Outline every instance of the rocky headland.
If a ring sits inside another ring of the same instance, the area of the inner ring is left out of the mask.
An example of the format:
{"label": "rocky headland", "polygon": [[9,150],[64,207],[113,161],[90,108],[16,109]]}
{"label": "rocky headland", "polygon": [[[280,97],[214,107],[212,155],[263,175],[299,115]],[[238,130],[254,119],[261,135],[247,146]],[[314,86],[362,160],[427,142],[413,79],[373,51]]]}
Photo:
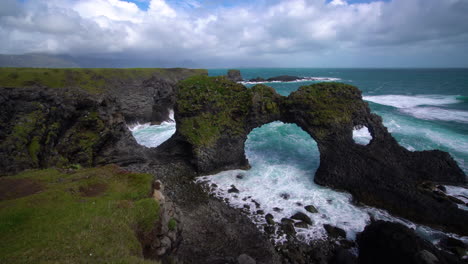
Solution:
{"label": "rocky headland", "polygon": [[[243,150],[247,135],[255,128],[274,121],[297,124],[317,142],[320,153],[320,166],[315,176],[316,183],[351,193],[357,202],[385,209],[398,216],[461,235],[468,235],[468,212],[458,209],[455,202],[435,187],[439,184],[466,185],[466,176],[449,154],[441,151],[411,152],[401,147],[383,125],[380,117],[372,113],[357,87],[340,83],[323,83],[304,86],[287,97],[277,94],[273,88],[260,84],[249,89],[238,83],[241,74],[233,71],[227,77],[208,77],[206,70],[170,69],[7,69],[0,69],[0,173],[6,179],[12,175],[28,169],[43,169],[53,167],[63,170],[82,170],[78,167],[95,167],[113,163],[121,166],[124,175],[129,171],[146,173],[164,184],[165,210],[159,210],[159,218],[151,220],[153,228],[142,234],[136,230],[140,243],[139,257],[179,263],[358,263],[364,263],[373,257],[367,253],[357,259],[346,249],[355,246],[343,240],[342,231],[331,226],[327,228],[331,239],[310,244],[303,243],[294,237],[294,227],[290,221],[281,221],[282,229],[291,231],[289,242],[278,246],[270,240],[267,233],[261,232],[242,211],[230,207],[224,202],[209,195],[202,186],[194,182],[195,177],[225,170],[250,167]],[[174,109],[177,128],[175,135],[157,148],[151,149],[137,145],[127,126],[133,123],[159,123],[169,118],[169,109]],[[408,234],[410,247],[408,254],[420,254],[416,263],[451,263],[461,263],[460,255],[449,256],[415,238],[412,230],[390,226],[399,232]],[[368,252],[369,241],[386,241],[386,225],[380,224],[377,229],[368,227],[358,239],[359,249]],[[353,141],[352,130],[365,126],[369,129],[372,139],[368,145],[359,145]],[[146,193],[150,198],[151,188],[147,185]],[[308,220],[298,214],[297,219]]]}

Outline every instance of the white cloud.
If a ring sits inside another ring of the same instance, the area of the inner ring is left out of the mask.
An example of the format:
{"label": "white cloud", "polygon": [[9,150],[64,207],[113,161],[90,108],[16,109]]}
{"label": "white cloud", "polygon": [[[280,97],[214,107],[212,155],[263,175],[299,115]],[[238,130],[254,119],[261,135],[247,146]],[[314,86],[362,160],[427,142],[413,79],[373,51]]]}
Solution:
{"label": "white cloud", "polygon": [[468,59],[468,53],[460,47],[466,46],[468,39],[468,2],[464,0],[399,0],[354,4],[341,0],[334,0],[328,3],[324,0],[280,0],[273,4],[255,5],[221,6],[209,9],[204,8],[201,1],[188,0],[175,6],[165,0],[150,0],[148,10],[140,10],[136,4],[119,0],[30,0],[21,4],[12,0],[3,0],[0,15],[0,37],[4,40],[0,47],[0,53],[46,52],[78,54],[93,54],[130,53],[136,56],[163,58],[167,60],[179,60],[188,59],[209,61],[222,60],[229,62],[267,60],[293,64],[299,62],[305,64],[309,58],[316,63],[334,61],[339,62],[340,57],[377,55],[380,59],[389,53],[407,50],[426,52],[430,49],[462,54],[459,59]]}

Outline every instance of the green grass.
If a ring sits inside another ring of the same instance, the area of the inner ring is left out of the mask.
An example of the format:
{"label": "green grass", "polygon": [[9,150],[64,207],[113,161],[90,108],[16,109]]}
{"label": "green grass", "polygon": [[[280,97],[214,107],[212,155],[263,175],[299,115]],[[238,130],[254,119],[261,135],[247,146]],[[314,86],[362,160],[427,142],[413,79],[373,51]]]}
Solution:
{"label": "green grass", "polygon": [[230,136],[236,136],[244,132],[244,122],[249,112],[252,102],[252,93],[245,86],[230,81],[223,77],[195,76],[179,82],[176,106],[178,113],[180,128],[179,132],[187,138],[190,143],[196,146],[210,146],[215,143],[222,133],[226,133]]}
{"label": "green grass", "polygon": [[195,74],[206,75],[208,71],[200,69],[188,69],[176,68],[172,69],[158,68],[111,69],[99,68],[86,69],[82,68],[57,69],[39,68],[0,68],[0,86],[7,87],[27,87],[44,86],[52,88],[74,87],[78,87],[94,94],[98,94],[104,92],[112,85],[127,81],[138,80],[144,80],[154,76],[169,79],[173,79],[180,75],[193,75]]}
{"label": "green grass", "polygon": [[290,94],[286,100],[286,107],[295,108],[301,110],[309,124],[315,127],[315,137],[323,138],[334,133],[334,128],[341,127],[348,125],[352,126],[353,115],[362,109],[365,105],[361,99],[361,93],[357,87],[343,83],[327,82],[325,83],[319,83],[301,87],[296,91]]}
{"label": "green grass", "polygon": [[[7,179],[27,179],[40,182],[44,187],[42,191],[31,195],[11,200],[0,201],[0,263],[154,263],[143,259],[141,246],[136,233],[150,231],[158,218],[159,206],[155,200],[149,197],[151,186],[152,176],[147,174],[137,174],[126,172],[115,166],[110,165],[105,167],[78,170],[71,173],[64,173],[54,169],[28,171]],[[105,186],[104,192],[92,197],[84,196],[82,191],[92,186]]]}

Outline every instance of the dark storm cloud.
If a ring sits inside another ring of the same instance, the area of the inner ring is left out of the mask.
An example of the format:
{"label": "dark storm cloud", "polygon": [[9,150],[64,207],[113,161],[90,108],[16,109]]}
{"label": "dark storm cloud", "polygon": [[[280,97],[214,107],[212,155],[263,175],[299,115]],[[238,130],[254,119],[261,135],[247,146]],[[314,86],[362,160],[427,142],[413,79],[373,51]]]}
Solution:
{"label": "dark storm cloud", "polygon": [[[143,10],[133,3],[116,0],[28,0],[23,3],[12,0],[2,0],[0,11],[0,37],[4,40],[0,46],[0,53],[16,53],[35,52],[66,53],[74,55],[95,55],[140,57],[174,61],[195,60],[205,65],[258,65],[277,63],[277,66],[332,66],[362,66],[357,58],[369,65],[384,66],[390,52],[393,56],[390,62],[406,66],[409,57],[414,57],[416,66],[426,62],[467,66],[468,54],[465,47],[468,41],[468,0],[399,0],[353,4],[340,0],[301,0],[263,1],[256,3],[226,1],[216,5],[209,1],[171,1],[156,0],[146,1],[148,8]],[[439,59],[444,55],[454,57],[450,59]]]}

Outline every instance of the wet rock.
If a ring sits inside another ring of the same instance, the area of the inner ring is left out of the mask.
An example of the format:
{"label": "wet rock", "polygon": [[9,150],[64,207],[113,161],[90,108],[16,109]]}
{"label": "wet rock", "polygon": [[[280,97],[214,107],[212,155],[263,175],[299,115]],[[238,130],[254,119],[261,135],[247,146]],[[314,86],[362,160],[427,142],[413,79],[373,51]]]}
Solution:
{"label": "wet rock", "polygon": [[259,215],[261,215],[265,214],[263,210],[258,210],[255,212]]}
{"label": "wet rock", "polygon": [[446,187],[442,185],[438,185],[435,187],[443,192],[446,192]]}
{"label": "wet rock", "polygon": [[278,207],[274,207],[273,210],[273,211],[278,212],[282,212],[283,210],[283,209]]}
{"label": "wet rock", "polygon": [[260,208],[261,204],[256,201],[257,200],[253,200],[251,201],[255,204],[256,208]]}
{"label": "wet rock", "polygon": [[459,204],[465,204],[465,202],[455,197],[451,196],[446,196],[453,202]]}
{"label": "wet rock", "polygon": [[294,221],[290,219],[284,218],[282,220],[281,218],[281,223],[280,225],[281,229],[286,235],[290,236],[294,236],[296,233],[293,223],[294,223]]}
{"label": "wet rock", "polygon": [[281,75],[282,76],[278,76],[272,77],[267,79],[267,81],[279,81],[286,82],[300,80],[303,78],[297,76]]}
{"label": "wet rock", "polygon": [[244,177],[244,175],[240,174],[236,175],[236,178],[239,179],[243,179]]}
{"label": "wet rock", "polygon": [[327,224],[325,224],[324,227],[330,237],[335,238],[341,237],[346,238],[346,233],[343,229]]}
{"label": "wet rock", "polygon": [[299,207],[303,206],[303,204],[299,202],[294,203],[298,206],[301,206]]}
{"label": "wet rock", "polygon": [[256,261],[251,257],[245,254],[241,254],[237,259],[238,264],[256,264]]}
{"label": "wet rock", "polygon": [[467,255],[468,246],[463,241],[450,237],[444,237],[439,241],[438,245],[443,249],[453,253],[461,257],[463,257],[466,253]]}
{"label": "wet rock", "polygon": [[246,204],[245,205],[244,203],[243,208],[248,209],[250,209],[250,205]]}
{"label": "wet rock", "polygon": [[311,219],[305,214],[301,212],[298,212],[294,214],[291,218],[292,219],[299,220],[304,222],[310,225],[314,224],[313,223]]}
{"label": "wet rock", "polygon": [[309,226],[309,224],[303,221],[299,221],[301,222],[294,223],[294,226],[300,228],[308,228]]}
{"label": "wet rock", "polygon": [[352,241],[344,239],[342,240],[340,240],[340,244],[343,248],[348,249],[355,247],[356,247],[356,243]]}
{"label": "wet rock", "polygon": [[290,194],[286,193],[282,193],[281,192],[280,197],[286,200],[288,200],[290,198]]}
{"label": "wet rock", "polygon": [[430,252],[426,250],[422,250],[418,252],[415,257],[417,262],[417,263],[426,264],[440,264],[440,262],[438,258],[433,254]]}
{"label": "wet rock", "polygon": [[239,193],[239,190],[233,185],[232,184],[230,189],[228,189],[228,193]]}
{"label": "wet rock", "polygon": [[311,213],[318,213],[318,210],[312,205],[308,205],[304,207],[306,211],[310,212]]}
{"label": "wet rock", "polygon": [[265,217],[266,221],[269,225],[274,225],[275,223],[273,215],[269,214],[268,213]]}
{"label": "wet rock", "polygon": [[261,77],[255,77],[257,78],[250,79],[249,82],[264,82],[267,80]]}
{"label": "wet rock", "polygon": [[270,234],[270,235],[275,233],[275,227],[272,225],[264,225],[264,229],[265,233]]}
{"label": "wet rock", "polygon": [[429,242],[421,238],[411,229],[401,224],[382,221],[376,221],[367,226],[362,233],[358,234],[357,239],[359,250],[359,255],[358,259],[360,264],[375,264],[373,263],[390,264],[398,263],[404,264],[423,263],[427,264],[432,263],[462,263],[453,256],[438,249]]}
{"label": "wet rock", "polygon": [[354,264],[358,263],[357,261],[357,257],[354,255],[348,250],[341,248],[340,248],[336,250],[335,253],[332,258],[331,258],[329,263],[332,264]]}

